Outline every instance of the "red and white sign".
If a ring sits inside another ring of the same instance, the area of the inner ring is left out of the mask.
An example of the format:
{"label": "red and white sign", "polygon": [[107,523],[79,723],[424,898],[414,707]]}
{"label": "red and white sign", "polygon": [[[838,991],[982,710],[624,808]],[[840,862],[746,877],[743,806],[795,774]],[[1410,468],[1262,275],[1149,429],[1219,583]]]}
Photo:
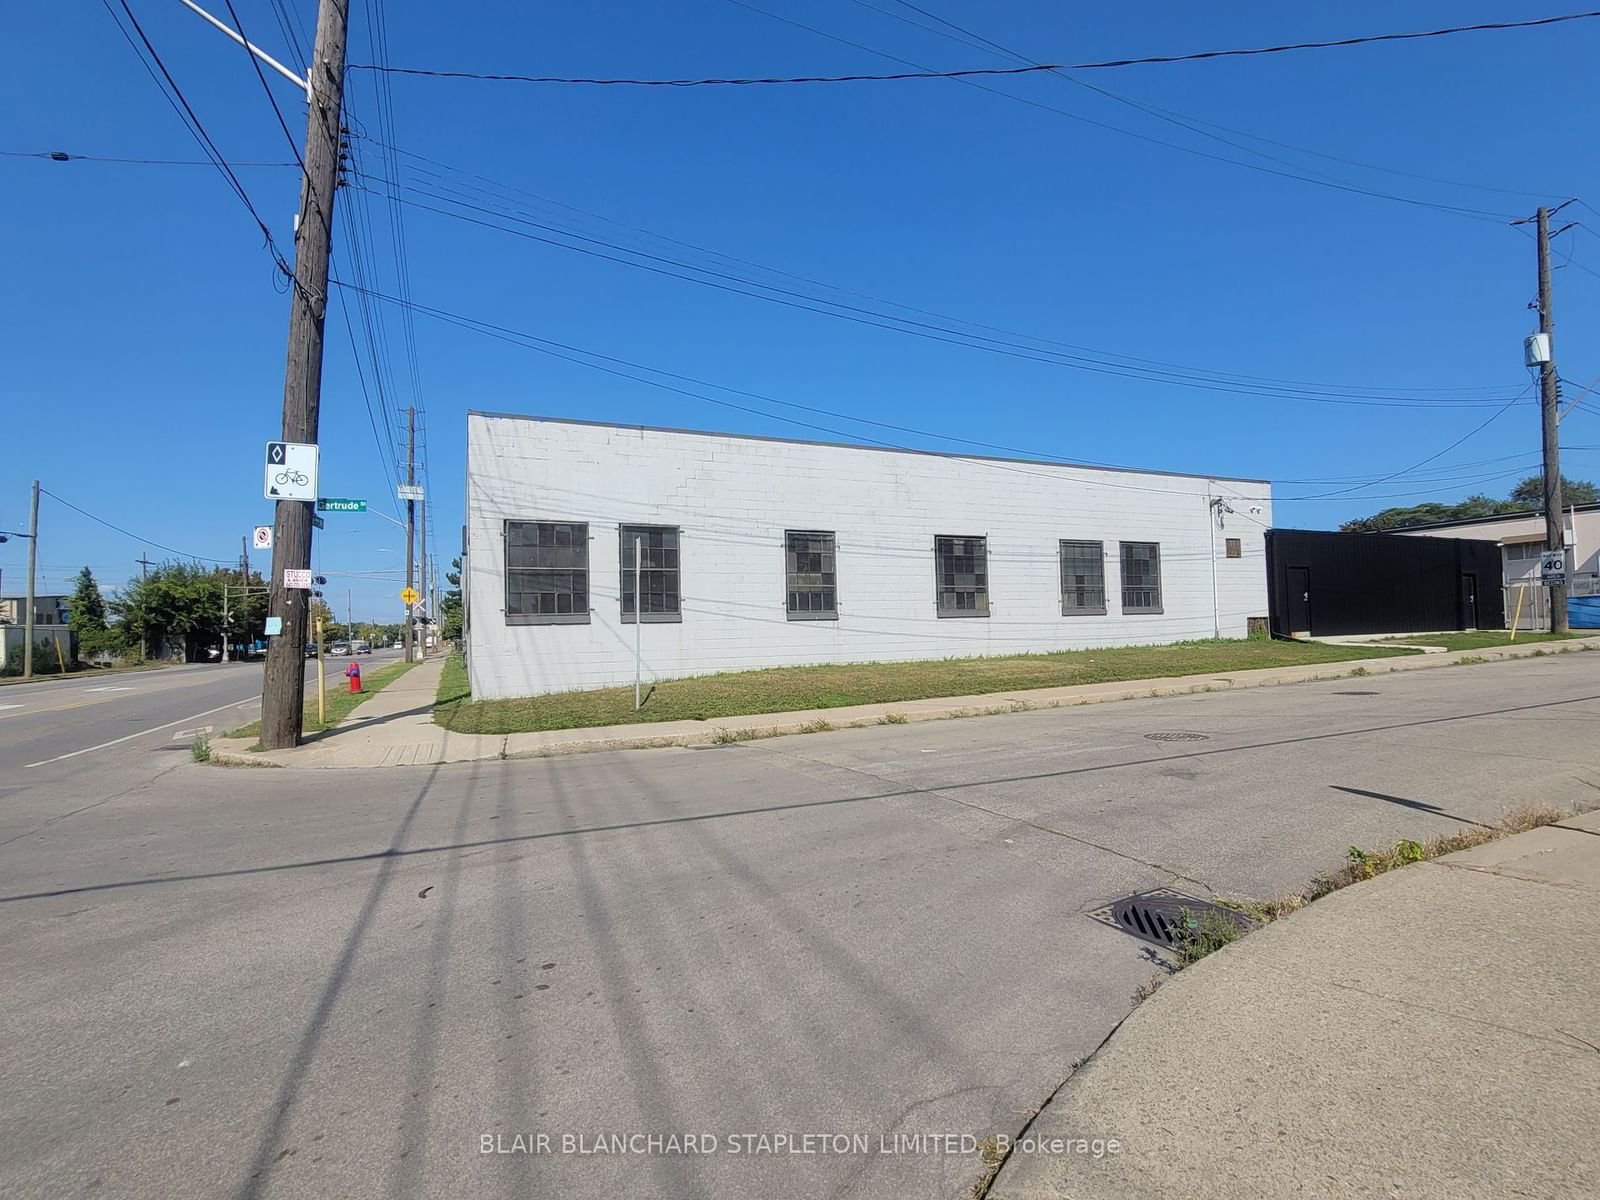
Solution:
{"label": "red and white sign", "polygon": [[284,588],[309,590],[312,586],[312,571],[308,569],[294,569],[286,568],[282,571]]}

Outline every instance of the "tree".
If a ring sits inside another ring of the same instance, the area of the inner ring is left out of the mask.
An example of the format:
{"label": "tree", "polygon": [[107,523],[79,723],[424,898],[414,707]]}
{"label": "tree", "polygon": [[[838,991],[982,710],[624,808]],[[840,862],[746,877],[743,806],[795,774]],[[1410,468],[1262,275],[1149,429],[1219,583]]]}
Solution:
{"label": "tree", "polygon": [[77,574],[69,609],[69,625],[78,636],[106,630],[106,612],[104,600],[91,570],[86,566]]}
{"label": "tree", "polygon": [[252,573],[249,594],[240,589],[237,573],[226,568],[209,568],[196,563],[165,562],[146,575],[134,578],[112,604],[126,640],[160,656],[171,640],[182,639],[185,658],[195,659],[212,646],[220,647],[223,630],[224,587],[229,588],[227,629],[230,639],[244,644],[262,633],[268,603],[265,585],[259,573]]}
{"label": "tree", "polygon": [[[1541,474],[1522,480],[1505,500],[1498,500],[1479,494],[1453,504],[1434,502],[1405,507],[1388,508],[1372,516],[1345,521],[1339,528],[1345,532],[1369,532],[1455,520],[1471,519],[1520,512],[1543,506],[1543,483]],[[1600,489],[1588,481],[1568,481],[1563,477],[1564,502],[1578,504],[1600,502]]]}
{"label": "tree", "polygon": [[[1600,503],[1600,490],[1592,481],[1572,480],[1562,475],[1563,503],[1567,505]],[[1524,478],[1511,493],[1511,499],[1529,507],[1542,507],[1544,500],[1542,473]]]}
{"label": "tree", "polygon": [[312,598],[309,610],[310,622],[308,628],[311,639],[315,641],[318,621],[322,623],[324,640],[332,640],[332,632],[335,622],[331,609],[322,598]]}
{"label": "tree", "polygon": [[452,559],[451,570],[447,571],[445,577],[450,587],[439,602],[440,635],[446,640],[459,641],[463,631],[463,601],[461,587],[462,558],[458,555]]}

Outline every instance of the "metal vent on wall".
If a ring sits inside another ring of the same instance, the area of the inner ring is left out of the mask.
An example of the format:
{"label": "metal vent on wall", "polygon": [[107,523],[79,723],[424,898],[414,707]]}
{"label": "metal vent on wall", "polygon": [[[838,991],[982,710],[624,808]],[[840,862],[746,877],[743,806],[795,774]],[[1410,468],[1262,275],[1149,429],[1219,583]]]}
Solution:
{"label": "metal vent on wall", "polygon": [[1161,946],[1172,947],[1182,940],[1185,930],[1202,916],[1211,913],[1220,914],[1247,932],[1256,924],[1240,913],[1208,901],[1165,889],[1160,889],[1123,898],[1090,915],[1101,923],[1110,924],[1134,936]]}

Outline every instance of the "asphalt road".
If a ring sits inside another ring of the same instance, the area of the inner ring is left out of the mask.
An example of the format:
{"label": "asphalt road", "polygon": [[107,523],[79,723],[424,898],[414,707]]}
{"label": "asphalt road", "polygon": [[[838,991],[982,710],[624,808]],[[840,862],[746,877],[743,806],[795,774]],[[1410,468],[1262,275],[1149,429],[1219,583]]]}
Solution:
{"label": "asphalt road", "polygon": [[[135,751],[176,740],[179,733],[212,727],[218,731],[243,725],[258,716],[263,663],[194,664],[143,671],[85,674],[0,687],[0,773],[73,761],[73,770],[90,765],[77,760],[113,752],[104,763],[125,767],[128,753],[117,749],[128,742],[151,738]],[[359,658],[364,670],[400,659],[401,652],[384,649]],[[328,687],[344,687],[342,672],[348,659],[325,659]],[[307,680],[315,684],[315,662],[307,661]],[[185,747],[193,740],[192,732],[182,740]]]}
{"label": "asphalt road", "polygon": [[[1273,896],[1340,862],[1348,847],[1425,836],[1532,801],[1593,806],[1600,796],[1600,656],[1578,654],[1314,684],[787,738],[722,747],[335,773],[206,768],[139,742],[38,768],[4,767],[4,811],[29,814],[0,847],[0,1193],[7,1196],[250,1197],[960,1197],[982,1171],[976,1153],[894,1142],[896,1134],[1015,1134],[1079,1059],[1103,1040],[1154,968],[1149,948],[1094,918],[1106,901],[1150,886]],[[563,1136],[713,1134],[716,1153],[561,1153]],[[809,1133],[864,1139],[792,1153],[745,1136]]]}

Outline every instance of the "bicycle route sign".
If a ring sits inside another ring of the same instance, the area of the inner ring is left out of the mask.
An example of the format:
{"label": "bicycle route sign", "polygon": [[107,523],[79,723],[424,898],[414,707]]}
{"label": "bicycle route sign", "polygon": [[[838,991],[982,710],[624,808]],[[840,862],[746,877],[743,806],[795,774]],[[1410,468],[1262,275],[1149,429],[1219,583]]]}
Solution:
{"label": "bicycle route sign", "polygon": [[292,500],[313,501],[317,499],[318,483],[319,447],[315,444],[304,444],[277,441],[267,443],[266,447],[263,497],[274,500]]}

